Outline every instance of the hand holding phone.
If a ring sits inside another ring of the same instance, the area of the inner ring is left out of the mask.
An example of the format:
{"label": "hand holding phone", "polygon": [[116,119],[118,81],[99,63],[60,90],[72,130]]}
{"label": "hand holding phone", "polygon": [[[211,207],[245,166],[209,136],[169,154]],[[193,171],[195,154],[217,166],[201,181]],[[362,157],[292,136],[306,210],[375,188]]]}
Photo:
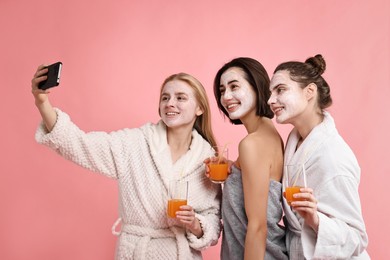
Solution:
{"label": "hand holding phone", "polygon": [[46,80],[39,83],[38,88],[44,90],[54,87],[59,85],[62,66],[62,62],[57,62],[55,63],[50,65],[46,67],[48,70],[47,74],[47,78]]}

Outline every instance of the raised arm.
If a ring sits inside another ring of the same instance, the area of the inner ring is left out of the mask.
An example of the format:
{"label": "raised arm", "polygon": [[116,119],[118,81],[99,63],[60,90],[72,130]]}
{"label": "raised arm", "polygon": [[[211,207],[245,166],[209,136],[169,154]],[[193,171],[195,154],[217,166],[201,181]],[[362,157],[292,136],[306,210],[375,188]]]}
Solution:
{"label": "raised arm", "polygon": [[32,80],[32,93],[35,99],[35,104],[41,115],[43,121],[49,133],[52,130],[57,120],[57,115],[49,100],[48,95],[50,92],[50,90],[42,90],[38,88],[39,83],[47,79],[46,72],[47,74],[48,70],[44,65],[40,65],[37,69]]}
{"label": "raised arm", "polygon": [[[72,122],[67,114],[53,107],[50,103],[48,96],[51,90],[42,90],[38,88],[39,83],[47,79],[46,73],[49,71],[44,65],[40,65],[37,69],[32,80],[32,93],[35,99],[35,104],[41,115],[43,123],[39,125],[35,135],[36,141],[49,147],[65,158],[72,161],[77,164],[92,171],[101,173],[111,178],[118,178],[118,173],[114,155],[112,149],[112,136],[104,132],[94,132],[86,133],[80,129]],[[118,145],[118,150],[121,150],[121,145]],[[117,152],[121,155],[123,153]]]}

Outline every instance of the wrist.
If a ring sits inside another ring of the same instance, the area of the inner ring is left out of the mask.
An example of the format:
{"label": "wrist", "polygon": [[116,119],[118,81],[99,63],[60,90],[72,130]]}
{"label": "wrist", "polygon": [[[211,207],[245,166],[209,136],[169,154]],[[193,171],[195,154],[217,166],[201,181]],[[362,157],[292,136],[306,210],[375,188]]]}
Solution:
{"label": "wrist", "polygon": [[45,100],[35,99],[35,106],[39,109],[43,109],[43,108],[48,106],[49,105],[49,101],[47,99]]}
{"label": "wrist", "polygon": [[189,229],[192,234],[193,234],[198,238],[202,237],[203,236],[203,232],[202,227],[198,218],[195,218],[195,220],[193,224],[190,228],[191,229]]}
{"label": "wrist", "polygon": [[316,234],[318,234],[319,224],[319,218],[318,214],[315,214],[314,220],[312,225],[311,226],[311,227]]}

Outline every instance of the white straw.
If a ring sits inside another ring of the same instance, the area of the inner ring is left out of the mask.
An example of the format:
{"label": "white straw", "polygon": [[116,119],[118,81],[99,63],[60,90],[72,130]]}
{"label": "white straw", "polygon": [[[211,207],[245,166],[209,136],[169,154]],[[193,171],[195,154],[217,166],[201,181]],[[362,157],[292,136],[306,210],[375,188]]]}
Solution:
{"label": "white straw", "polygon": [[[294,179],[293,184],[292,186],[296,186],[296,183],[300,175],[301,172],[303,175],[303,181],[305,189],[307,187],[306,180],[306,175],[305,171],[304,164],[301,164],[302,168],[303,169],[299,169],[299,168],[298,166],[298,170]],[[293,167],[294,169],[296,168],[294,167]],[[292,174],[291,176],[293,176]],[[287,168],[288,170],[288,167]]]}

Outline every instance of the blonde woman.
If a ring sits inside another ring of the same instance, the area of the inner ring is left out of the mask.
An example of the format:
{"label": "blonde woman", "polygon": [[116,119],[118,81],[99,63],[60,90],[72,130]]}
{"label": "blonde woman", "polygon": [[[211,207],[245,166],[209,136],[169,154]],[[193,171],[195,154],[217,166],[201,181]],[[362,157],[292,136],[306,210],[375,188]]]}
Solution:
{"label": "blonde woman", "polygon": [[[38,89],[38,84],[46,79],[47,68],[41,64],[37,70],[32,81],[32,92],[35,98],[35,104],[43,119],[36,133],[36,140],[58,152],[62,156],[86,168],[117,180],[120,192],[119,219],[116,224],[122,221],[121,230],[115,230],[115,224],[112,232],[119,236],[116,255],[116,259],[159,259],[202,259],[201,251],[217,242],[220,232],[220,187],[209,182],[204,175],[204,159],[210,156],[212,146],[216,144],[211,127],[209,103],[204,89],[200,82],[189,74],[181,73],[170,76],[163,82],[160,93],[159,112],[161,119],[158,123],[147,123],[139,128],[118,130],[110,133],[102,132],[84,132],[77,127],[66,113],[50,104],[48,96],[49,92]],[[170,179],[180,179],[188,181],[190,198],[187,206],[182,206],[175,218],[167,218],[168,183]]]}

